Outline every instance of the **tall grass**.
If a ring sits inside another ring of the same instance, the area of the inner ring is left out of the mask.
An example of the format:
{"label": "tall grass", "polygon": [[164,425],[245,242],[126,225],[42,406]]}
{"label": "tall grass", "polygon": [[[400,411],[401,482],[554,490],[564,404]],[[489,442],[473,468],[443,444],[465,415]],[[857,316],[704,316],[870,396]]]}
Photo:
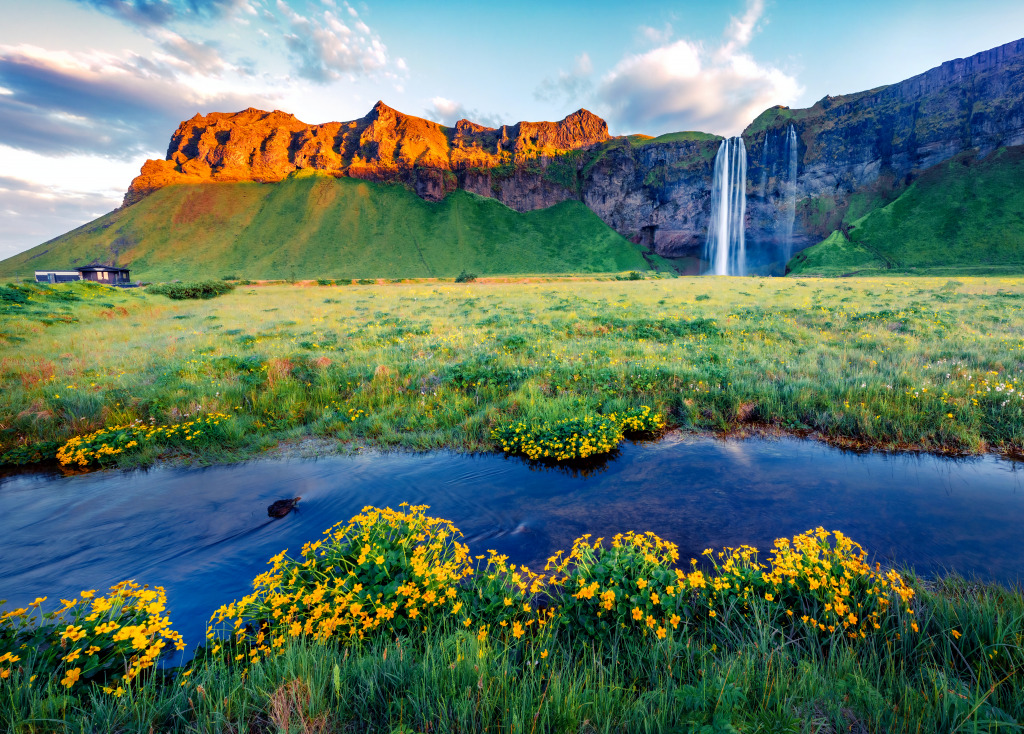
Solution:
{"label": "tall grass", "polygon": [[[141,423],[171,426],[208,413],[231,414],[217,438],[204,436],[173,452],[191,461],[218,462],[251,455],[283,441],[316,436],[329,444],[496,450],[492,431],[519,421],[553,424],[583,414],[621,413],[647,406],[684,430],[775,430],[807,433],[843,445],[959,452],[1021,451],[1024,446],[1024,335],[1024,281],[1017,279],[864,279],[680,278],[625,281],[499,283],[241,287],[213,301],[183,302],[95,285],[28,289],[25,303],[4,299],[0,333],[0,454],[61,442],[109,426]],[[164,452],[160,445],[118,454],[114,465],[148,464]]]}

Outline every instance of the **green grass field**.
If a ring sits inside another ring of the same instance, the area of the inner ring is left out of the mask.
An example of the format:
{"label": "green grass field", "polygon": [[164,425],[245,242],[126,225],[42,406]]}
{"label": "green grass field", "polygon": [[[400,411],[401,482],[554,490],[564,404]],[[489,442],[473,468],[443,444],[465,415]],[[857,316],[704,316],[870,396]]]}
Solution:
{"label": "green grass field", "polygon": [[[1024,449],[1024,280],[1017,278],[875,278],[827,279],[653,277],[645,280],[557,279],[528,282],[430,282],[335,286],[287,285],[242,286],[211,300],[184,301],[86,283],[0,287],[0,449],[14,464],[45,457],[71,438],[118,425],[140,444],[105,458],[102,466],[132,467],[164,460],[203,463],[248,459],[276,446],[316,439],[317,453],[361,445],[498,451],[490,432],[515,421],[556,420],[650,406],[678,429],[794,431],[845,445],[964,452]],[[559,732],[1013,732],[1023,720],[1024,602],[1020,592],[949,577],[926,583],[909,578],[915,595],[895,604],[855,640],[831,618],[867,625],[861,606],[835,608],[833,596],[872,605],[879,596],[861,581],[872,570],[824,563],[836,583],[793,591],[754,568],[711,560],[728,584],[682,582],[666,561],[651,562],[642,548],[635,559],[596,564],[569,585],[569,571],[552,574],[552,601],[539,605],[508,572],[464,578],[445,608],[434,609],[423,591],[423,619],[394,632],[316,641],[297,620],[282,620],[270,655],[270,638],[207,649],[189,669],[142,670],[130,684],[115,676],[128,658],[117,652],[136,644],[160,656],[151,638],[96,631],[91,596],[74,605],[82,619],[51,629],[20,626],[20,615],[0,619],[0,726],[16,734],[54,731],[297,732],[367,731],[409,734],[446,731]],[[401,579],[377,568],[405,557],[397,546],[372,557],[342,548],[337,558],[393,596]],[[291,595],[292,612],[321,600],[318,574]],[[589,633],[610,590],[624,621]],[[146,599],[142,618],[164,613]],[[427,564],[412,572],[426,578],[436,566]],[[99,438],[70,444],[103,448]]]}
{"label": "green grass field", "polygon": [[[1024,147],[999,149],[981,160],[967,153],[928,169],[892,202],[849,221],[849,236],[834,231],[826,240],[797,254],[788,266],[793,274],[815,276],[862,275],[885,272],[930,275],[995,275],[1024,273],[1024,191],[1019,184],[1024,178]],[[860,198],[850,206],[854,217],[863,209]]]}
{"label": "green grass field", "polygon": [[34,269],[63,269],[99,260],[131,268],[133,278],[148,281],[213,278],[231,275],[243,278],[395,278],[452,277],[464,270],[480,274],[568,273],[615,272],[650,269],[639,248],[618,235],[580,202],[565,202],[546,209],[519,214],[496,201],[457,190],[438,203],[426,202],[402,186],[388,186],[352,179],[302,173],[274,185],[253,183],[185,185],[164,188],[128,209],[117,210],[60,237],[0,263],[0,277],[31,277]]}
{"label": "green grass field", "polygon": [[140,290],[126,291],[87,284],[2,289],[0,453],[63,441],[108,426],[141,422],[171,425],[211,411],[233,415],[223,439],[167,448],[158,445],[117,456],[113,463],[130,466],[181,452],[190,461],[224,461],[256,454],[282,440],[314,436],[338,444],[495,450],[492,430],[515,421],[558,421],[586,414],[607,414],[649,406],[676,428],[709,431],[755,428],[806,433],[843,445],[959,452],[1020,452],[1024,446],[1024,312],[1024,282],[1019,279],[813,279],[663,277],[638,281],[578,280],[520,283],[407,283],[335,286],[244,286],[211,301],[175,301]]}

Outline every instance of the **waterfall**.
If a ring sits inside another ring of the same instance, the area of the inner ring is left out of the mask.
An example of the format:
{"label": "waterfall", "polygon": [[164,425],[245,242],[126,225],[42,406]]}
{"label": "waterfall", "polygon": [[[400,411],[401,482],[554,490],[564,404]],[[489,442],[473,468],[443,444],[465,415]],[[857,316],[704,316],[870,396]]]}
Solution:
{"label": "waterfall", "polygon": [[782,241],[784,262],[788,262],[792,255],[796,202],[798,155],[798,143],[795,125],[789,124],[785,146],[785,157],[788,163],[787,179],[784,184],[784,196]]}
{"label": "waterfall", "polygon": [[745,144],[741,136],[723,140],[715,159],[713,173],[711,211],[705,250],[705,257],[710,264],[710,272],[716,275],[744,275],[746,271],[745,242],[746,178],[747,165]]}

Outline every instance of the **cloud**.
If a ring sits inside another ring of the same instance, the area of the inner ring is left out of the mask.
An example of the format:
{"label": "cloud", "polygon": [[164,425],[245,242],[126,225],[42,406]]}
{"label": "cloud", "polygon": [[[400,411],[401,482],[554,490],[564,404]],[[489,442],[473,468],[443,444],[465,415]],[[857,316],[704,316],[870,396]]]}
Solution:
{"label": "cloud", "polygon": [[431,99],[430,104],[423,113],[427,119],[438,122],[449,127],[454,126],[456,122],[462,119],[467,119],[482,125],[490,127],[499,127],[502,123],[497,116],[481,113],[475,109],[468,109],[461,103],[438,96]]}
{"label": "cloud", "polygon": [[4,220],[4,227],[0,228],[0,259],[4,259],[33,246],[57,236],[118,207],[121,202],[119,196],[106,193],[70,190],[7,176],[0,176],[0,215]]}
{"label": "cloud", "polygon": [[[162,28],[157,35],[159,48],[166,54],[166,61],[184,72],[218,76],[233,66],[229,64],[222,57],[219,45],[215,42],[199,42],[190,40],[172,31]],[[235,71],[245,67],[235,66]]]}
{"label": "cloud", "polygon": [[358,20],[352,7],[347,8],[355,22],[352,26],[348,25],[331,10],[326,10],[315,17],[304,16],[291,9],[283,0],[277,0],[276,6],[287,24],[283,39],[297,75],[314,82],[324,84],[338,79],[345,74],[356,75],[382,70],[388,63],[387,48],[365,23]]}
{"label": "cloud", "polygon": [[591,79],[593,67],[589,54],[585,52],[575,59],[574,67],[570,72],[560,71],[557,78],[545,78],[534,92],[534,97],[540,101],[559,101],[564,100],[571,105],[590,92],[593,86]]}
{"label": "cloud", "polygon": [[667,23],[660,30],[649,26],[641,26],[639,32],[642,39],[649,43],[660,45],[667,44],[672,37],[673,31],[672,25]]}
{"label": "cloud", "polygon": [[81,4],[90,6],[129,24],[142,27],[159,26],[178,21],[196,21],[220,18],[248,5],[244,0],[75,0]]}
{"label": "cloud", "polygon": [[731,19],[720,46],[710,49],[697,42],[680,40],[662,45],[645,53],[623,58],[601,81],[597,90],[597,106],[617,131],[655,134],[683,130],[700,130],[727,135],[736,135],[758,114],[771,105],[795,103],[803,91],[797,80],[776,67],[758,62],[745,50],[763,19],[764,0],[748,0],[744,15]]}
{"label": "cloud", "polygon": [[81,53],[53,52],[29,46],[0,46],[0,85],[13,93],[0,96],[0,144],[52,155],[87,153],[125,159],[164,150],[171,132],[181,120],[191,117],[198,110],[238,110],[250,106],[273,107],[273,100],[266,95],[219,91],[209,78],[180,75],[173,65],[129,55],[126,59],[98,52]]}

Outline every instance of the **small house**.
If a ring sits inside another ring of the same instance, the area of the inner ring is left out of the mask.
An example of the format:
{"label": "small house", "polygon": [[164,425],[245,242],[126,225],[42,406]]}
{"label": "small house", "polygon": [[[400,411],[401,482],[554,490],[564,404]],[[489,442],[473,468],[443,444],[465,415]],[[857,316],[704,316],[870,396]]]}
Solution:
{"label": "small house", "polygon": [[35,271],[35,280],[39,283],[62,283],[82,280],[82,275],[77,271]]}
{"label": "small house", "polygon": [[81,275],[81,279],[93,281],[108,285],[126,285],[130,283],[129,273],[128,269],[102,265],[91,265],[76,268],[75,270]]}

